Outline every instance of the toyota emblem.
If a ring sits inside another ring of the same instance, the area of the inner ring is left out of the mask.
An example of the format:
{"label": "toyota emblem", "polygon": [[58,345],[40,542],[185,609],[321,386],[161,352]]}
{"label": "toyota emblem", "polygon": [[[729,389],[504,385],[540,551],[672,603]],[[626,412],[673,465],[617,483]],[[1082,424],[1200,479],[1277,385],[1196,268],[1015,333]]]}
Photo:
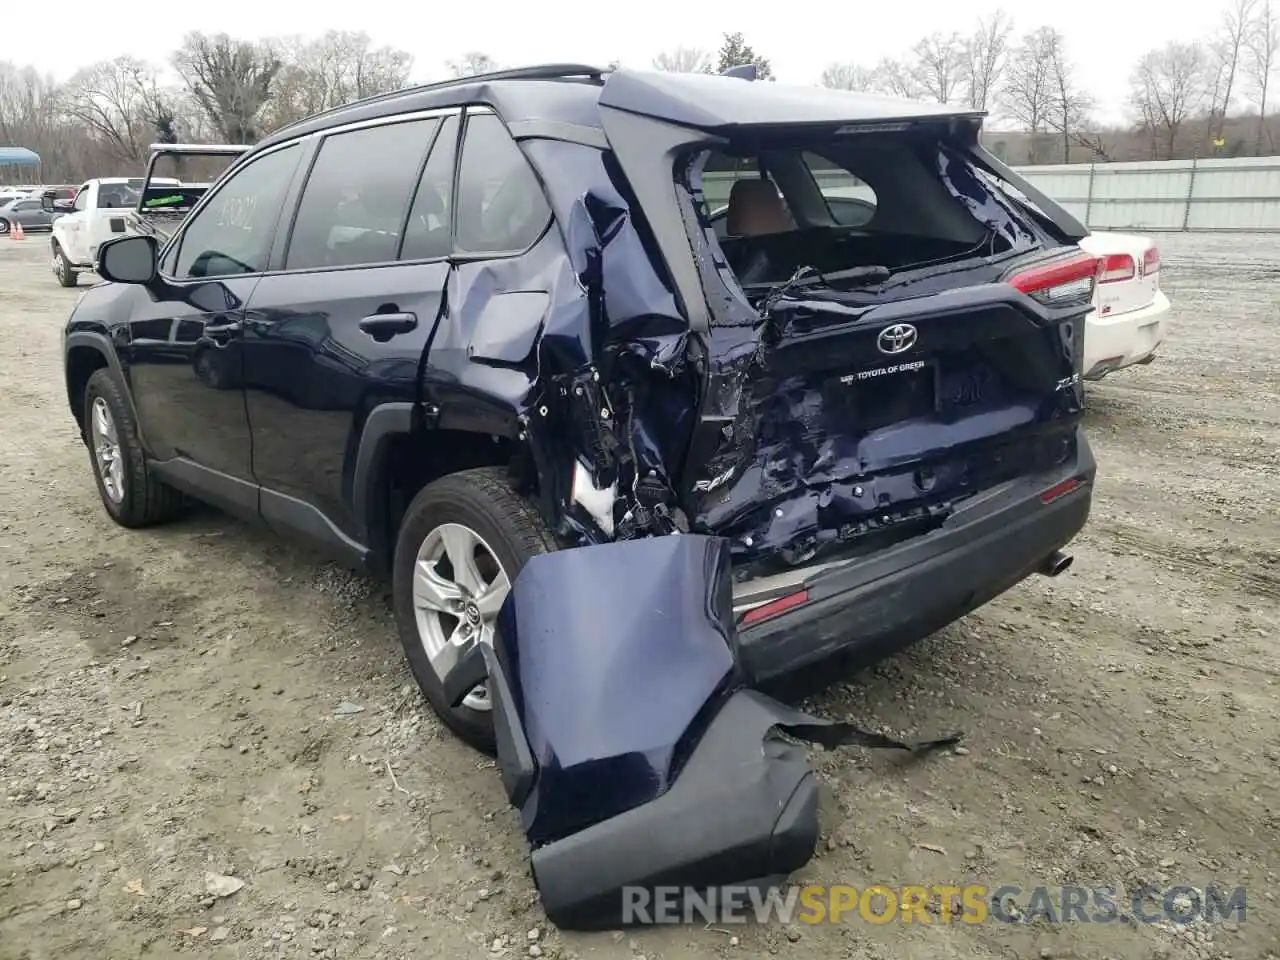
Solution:
{"label": "toyota emblem", "polygon": [[917,343],[917,330],[913,325],[900,323],[892,325],[881,330],[877,339],[877,344],[880,351],[885,354],[892,355],[899,354],[912,348]]}

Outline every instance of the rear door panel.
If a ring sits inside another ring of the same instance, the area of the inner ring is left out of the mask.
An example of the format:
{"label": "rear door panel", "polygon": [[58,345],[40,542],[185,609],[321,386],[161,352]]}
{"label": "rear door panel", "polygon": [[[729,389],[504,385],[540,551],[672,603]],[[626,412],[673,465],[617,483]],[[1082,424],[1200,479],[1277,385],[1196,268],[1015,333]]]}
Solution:
{"label": "rear door panel", "polygon": [[[433,219],[426,223],[413,205],[424,161],[447,117],[431,116],[332,133],[320,143],[288,235],[281,245],[279,271],[267,275],[255,291],[246,315],[245,364],[246,407],[252,432],[254,473],[263,487],[263,514],[269,523],[284,522],[272,516],[286,510],[290,519],[319,515],[349,539],[363,543],[365,519],[351,503],[354,464],[365,419],[374,406],[388,402],[418,403],[420,365],[439,315],[449,266],[447,242],[436,255],[411,262],[398,260],[404,241],[429,235],[441,225]],[[364,318],[388,312],[413,316],[413,326],[381,342],[360,328]],[[431,253],[419,245],[409,252]]]}

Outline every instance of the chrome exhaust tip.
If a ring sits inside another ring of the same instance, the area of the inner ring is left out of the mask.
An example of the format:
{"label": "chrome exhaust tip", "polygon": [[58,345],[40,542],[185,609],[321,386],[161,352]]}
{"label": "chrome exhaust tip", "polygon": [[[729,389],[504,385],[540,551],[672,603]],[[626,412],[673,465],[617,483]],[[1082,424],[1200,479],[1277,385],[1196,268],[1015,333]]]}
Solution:
{"label": "chrome exhaust tip", "polygon": [[1049,577],[1056,577],[1067,570],[1072,564],[1074,559],[1072,555],[1066,554],[1059,551],[1055,551],[1044,559],[1038,569],[1039,574]]}

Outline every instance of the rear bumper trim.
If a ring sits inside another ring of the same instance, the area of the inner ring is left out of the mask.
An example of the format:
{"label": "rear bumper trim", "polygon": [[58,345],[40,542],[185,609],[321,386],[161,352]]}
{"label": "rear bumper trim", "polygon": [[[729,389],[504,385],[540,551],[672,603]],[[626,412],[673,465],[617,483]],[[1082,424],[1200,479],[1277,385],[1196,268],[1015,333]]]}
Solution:
{"label": "rear bumper trim", "polygon": [[[1086,439],[1078,433],[1077,457],[1051,474],[1022,478],[958,509],[940,529],[872,556],[797,573],[807,574],[788,590],[807,590],[810,602],[739,630],[743,663],[756,682],[778,677],[841,652],[867,661],[918,640],[992,599],[1036,571],[1049,555],[1065,546],[1085,525],[1090,509],[1096,465]],[[1046,504],[1040,497],[1045,490],[1074,477],[1080,486]],[[757,605],[739,600],[738,611]]]}

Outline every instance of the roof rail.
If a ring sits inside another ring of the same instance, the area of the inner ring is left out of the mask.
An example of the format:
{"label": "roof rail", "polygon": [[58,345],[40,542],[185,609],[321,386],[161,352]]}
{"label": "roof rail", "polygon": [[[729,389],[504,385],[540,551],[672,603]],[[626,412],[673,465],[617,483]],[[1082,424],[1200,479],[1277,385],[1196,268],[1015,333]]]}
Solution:
{"label": "roof rail", "polygon": [[724,76],[754,81],[758,79],[759,71],[757,64],[746,64],[730,67],[724,70],[721,75]]}
{"label": "roof rail", "polygon": [[581,64],[557,63],[506,69],[411,86],[368,97],[322,111],[283,127],[275,133],[352,108],[380,103],[406,95],[445,89],[470,83],[512,80],[548,80],[586,78],[600,81],[611,69]]}

